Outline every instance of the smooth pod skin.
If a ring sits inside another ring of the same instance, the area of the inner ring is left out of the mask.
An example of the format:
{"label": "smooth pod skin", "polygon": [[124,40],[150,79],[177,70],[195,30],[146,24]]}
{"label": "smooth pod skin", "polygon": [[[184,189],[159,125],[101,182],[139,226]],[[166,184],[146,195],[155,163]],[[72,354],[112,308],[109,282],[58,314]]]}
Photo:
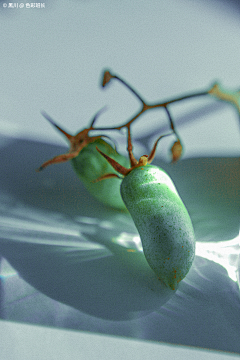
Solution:
{"label": "smooth pod skin", "polygon": [[178,284],[186,275],[190,269],[195,255],[195,238],[192,223],[188,213],[172,181],[165,171],[155,166],[147,165],[146,166],[134,168],[129,174],[124,177],[121,186],[121,194],[124,202],[131,215],[139,233],[142,243],[144,254],[149,265],[157,275],[159,279],[172,289],[175,290]]}
{"label": "smooth pod skin", "polygon": [[[129,160],[118,153],[112,146],[102,139],[97,139],[86,146],[82,149],[78,156],[72,159],[71,163],[75,171],[82,182],[91,195],[93,196],[103,203],[109,206],[122,210],[127,210],[120,194],[120,184],[121,180],[117,178],[112,178],[97,182],[94,181],[104,175],[109,173],[113,173],[113,168],[100,154],[96,149],[96,146],[102,151],[110,156],[122,165],[128,167],[129,167]],[[115,170],[114,173],[118,174]]]}

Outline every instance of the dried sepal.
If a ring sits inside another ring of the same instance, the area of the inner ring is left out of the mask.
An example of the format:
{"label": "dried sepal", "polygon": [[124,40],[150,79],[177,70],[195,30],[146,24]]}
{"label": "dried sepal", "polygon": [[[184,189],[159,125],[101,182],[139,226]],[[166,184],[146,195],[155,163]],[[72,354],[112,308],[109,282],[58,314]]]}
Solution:
{"label": "dried sepal", "polygon": [[41,171],[45,168],[50,165],[69,161],[78,156],[81,150],[89,144],[101,138],[103,136],[89,136],[88,134],[90,130],[94,130],[93,125],[93,124],[99,115],[103,110],[102,108],[94,117],[94,118],[89,128],[84,129],[75,135],[76,136],[71,135],[64,130],[58,125],[55,122],[49,115],[42,111],[42,115],[56,128],[65,136],[70,144],[70,146],[69,151],[64,154],[63,154],[56,156],[49,160],[43,163],[36,171]]}
{"label": "dried sepal", "polygon": [[[132,170],[139,167],[143,167],[151,163],[154,158],[156,150],[157,145],[161,138],[173,134],[167,134],[159,137],[154,144],[153,148],[150,153],[150,156],[146,155],[142,155],[139,160],[139,161],[136,160],[133,154],[132,149],[133,149],[131,137],[130,126],[128,126],[128,147],[127,147],[130,163],[131,164],[130,168],[126,168],[121,165],[115,160],[110,157],[101,151],[96,147],[97,150],[108,162],[116,171],[124,176],[128,175]],[[114,174],[107,174],[105,177],[105,175],[100,178],[97,179],[97,181],[100,181],[110,177]]]}
{"label": "dried sepal", "polygon": [[150,164],[153,160],[155,156],[156,150],[158,143],[161,139],[162,138],[166,136],[172,135],[174,133],[170,133],[168,134],[162,135],[156,140],[154,145],[152,149],[150,154],[149,155],[148,160],[148,164]]}
{"label": "dried sepal", "polygon": [[92,181],[92,183],[96,183],[103,180],[108,179],[114,178],[118,178],[122,180],[122,179],[123,178],[118,175],[113,173],[109,173],[109,174],[104,175],[100,177],[95,180]]}
{"label": "dried sepal", "polygon": [[73,152],[69,152],[65,154],[63,154],[56,156],[49,160],[45,162],[37,169],[35,170],[38,172],[42,171],[45,168],[50,165],[60,163],[66,162],[78,156],[79,152],[80,151],[77,151]]}
{"label": "dried sepal", "polygon": [[104,153],[97,147],[96,146],[97,151],[104,157],[115,170],[125,176],[130,170],[125,167],[124,167],[115,160],[110,157]]}

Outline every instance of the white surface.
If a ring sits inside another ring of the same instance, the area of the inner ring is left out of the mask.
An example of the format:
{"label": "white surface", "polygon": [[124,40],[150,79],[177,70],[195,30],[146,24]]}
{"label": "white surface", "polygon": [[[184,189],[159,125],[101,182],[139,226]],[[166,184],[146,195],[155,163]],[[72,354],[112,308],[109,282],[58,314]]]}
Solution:
{"label": "white surface", "polygon": [[[122,360],[131,360],[129,359],[143,360],[147,359],[152,360],[158,359],[165,360],[173,359],[178,360],[192,359],[201,360],[224,360],[239,359],[239,355],[217,351],[211,351],[188,347],[165,344],[159,344],[143,341],[130,340],[126,339],[79,332],[59,330],[47,328],[12,323],[0,321],[0,335],[1,341],[0,348],[2,360],[29,360],[42,359],[53,360],[57,359],[62,360],[82,359],[101,360],[115,359]],[[13,351],[13,342],[17,345]]]}

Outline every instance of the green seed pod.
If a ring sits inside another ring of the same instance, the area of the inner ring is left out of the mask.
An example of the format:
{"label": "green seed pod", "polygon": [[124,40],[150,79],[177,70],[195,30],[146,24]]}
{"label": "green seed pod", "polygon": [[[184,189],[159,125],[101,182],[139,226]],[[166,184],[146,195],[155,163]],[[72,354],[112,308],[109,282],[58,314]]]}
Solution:
{"label": "green seed pod", "polygon": [[141,167],[137,167],[124,177],[121,186],[121,194],[124,202],[131,215],[139,233],[142,243],[144,254],[149,265],[156,274],[166,285],[174,290],[179,282],[185,277],[189,270],[194,259],[195,249],[195,240],[193,228],[189,215],[170,177],[161,169],[155,166],[149,165]]}
{"label": "green seed pod", "polygon": [[[120,166],[115,160],[98,150],[112,166],[116,170],[124,176],[121,185],[121,195],[124,202],[131,215],[139,233],[141,240],[144,254],[149,265],[163,283],[172,290],[176,290],[178,284],[187,274],[193,262],[195,254],[195,238],[192,223],[189,215],[172,181],[165,171],[155,166],[149,165],[154,158],[156,147],[158,142],[163,136],[159,137],[155,143],[149,156],[144,154],[137,162],[132,152],[132,148],[130,130],[128,126],[128,149],[131,165],[131,169]],[[115,174],[109,174],[99,180],[106,178],[119,176]]]}
{"label": "green seed pod", "polygon": [[98,139],[83,148],[79,155],[71,160],[73,167],[79,178],[91,195],[103,203],[114,208],[127,210],[120,194],[120,179],[116,178],[111,178],[104,181],[93,182],[98,178],[112,171],[111,165],[107,162],[103,158],[96,149],[96,146],[111,157],[124,166],[129,166],[129,160],[117,152],[112,146],[102,139]]}
{"label": "green seed pod", "polygon": [[122,165],[125,166],[129,166],[129,161],[125,157],[121,155],[109,144],[99,136],[89,136],[88,134],[90,130],[94,130],[93,124],[100,112],[95,116],[89,128],[84,129],[74,136],[69,134],[58,126],[50,117],[50,116],[43,112],[43,116],[62,133],[63,133],[70,143],[70,148],[68,152],[57,156],[43,163],[37,171],[41,171],[46,167],[50,165],[68,161],[70,160],[73,167],[78,176],[92,196],[93,196],[101,202],[111,207],[122,210],[126,210],[126,208],[120,194],[120,180],[117,178],[110,178],[103,182],[95,182],[96,179],[105,175],[113,169],[99,153],[96,149],[96,145],[103,151]]}

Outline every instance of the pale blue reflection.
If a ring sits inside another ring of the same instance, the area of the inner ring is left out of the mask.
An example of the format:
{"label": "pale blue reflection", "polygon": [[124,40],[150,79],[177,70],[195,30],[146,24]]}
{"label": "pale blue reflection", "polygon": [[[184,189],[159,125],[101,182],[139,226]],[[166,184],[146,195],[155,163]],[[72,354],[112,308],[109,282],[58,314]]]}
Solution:
{"label": "pale blue reflection", "polygon": [[[62,226],[61,221],[58,227],[50,226],[49,219],[54,217],[54,212],[41,213],[41,221],[29,221],[28,227],[26,219],[20,219],[20,214],[8,218],[0,217],[1,229],[1,235],[0,250],[2,255],[17,272],[15,283],[18,290],[18,282],[23,280],[33,288],[37,289],[43,294],[59,302],[69,305],[83,313],[100,318],[112,320],[123,320],[145,316],[153,311],[157,310],[176,293],[159,282],[147,263],[143,254],[139,247],[140,238],[132,230],[133,226],[129,216],[123,214],[115,216],[109,211],[109,220],[105,220],[105,216],[101,219],[93,217],[77,216],[75,220],[68,218],[68,225],[62,234],[60,230]],[[8,315],[9,307],[8,297],[11,285],[5,268],[3,273],[4,285],[5,301],[3,305],[5,319]],[[120,236],[124,224],[131,233]],[[119,243],[122,238],[125,242],[125,246]],[[130,248],[126,247],[128,241]],[[74,230],[78,228],[78,233]],[[136,251],[131,251],[135,247]]]}
{"label": "pale blue reflection", "polygon": [[102,228],[108,229],[112,229],[114,228],[114,224],[112,222],[104,220],[102,221],[98,220],[100,219],[90,217],[82,216],[77,216],[79,217],[75,217],[75,221],[79,222],[83,224],[92,225],[97,225],[101,227]]}
{"label": "pale blue reflection", "polygon": [[[236,238],[229,240],[217,242],[204,242],[196,241],[196,255],[212,261],[220,265],[226,269],[229,277],[234,281],[239,281],[239,265],[240,242],[240,238],[238,235]],[[117,237],[111,240],[128,249],[127,251],[143,251],[141,242],[140,237],[135,234],[131,234],[123,232]]]}
{"label": "pale blue reflection", "polygon": [[139,236],[135,234],[130,234],[126,232],[122,232],[120,235],[112,239],[113,242],[119,244],[119,245],[124,247],[127,248],[127,251],[131,251],[133,252],[138,251],[143,252],[142,244],[141,241],[140,236]]}
{"label": "pale blue reflection", "polygon": [[75,236],[79,236],[79,232],[77,230],[59,226],[59,224],[56,226],[49,225],[33,222],[31,222],[28,220],[13,218],[12,218],[0,215],[1,228],[2,230],[6,229],[10,230],[11,229],[16,229],[21,232],[25,230],[32,231],[30,230],[41,232],[46,232],[64,234]]}
{"label": "pale blue reflection", "polygon": [[4,280],[10,277],[17,276],[18,274],[16,270],[9,264],[7,260],[3,258],[1,261],[0,272],[0,280]]}
{"label": "pale blue reflection", "polygon": [[[168,289],[156,279],[155,275],[147,263],[143,253],[141,241],[130,215],[110,211],[93,216],[82,216],[77,214],[73,217],[52,211],[44,211],[28,207],[26,213],[22,212],[23,206],[19,203],[14,208],[14,216],[9,206],[5,208],[5,213],[0,214],[1,239],[0,248],[2,256],[0,274],[3,296],[0,317],[17,321],[27,321],[54,325],[49,314],[54,314],[56,303],[66,316],[58,325],[74,327],[80,325],[75,323],[75,315],[68,321],[68,314],[78,310],[77,316],[88,320],[94,318],[94,327],[100,321],[118,321],[134,320],[157,316],[168,320],[186,312],[186,303],[193,307],[217,293],[219,298],[234,301],[239,306],[238,294],[236,284],[237,278],[239,246],[239,237],[227,241],[215,242],[197,242],[195,262],[176,292]],[[32,311],[24,311],[28,303]],[[154,339],[154,335],[146,334],[147,338]],[[237,292],[228,294],[230,288]],[[31,304],[37,304],[37,312]],[[63,314],[59,311],[57,318]],[[160,321],[157,326],[162,326]]]}
{"label": "pale blue reflection", "polygon": [[[85,226],[80,227],[80,226],[74,227],[62,225],[64,226],[60,226],[58,222],[55,226],[44,222],[31,221],[15,217],[11,217],[0,215],[0,220],[1,238],[14,241],[17,243],[25,242],[35,244],[40,244],[71,247],[72,246],[80,248],[82,250],[101,250],[106,248],[100,244],[92,242],[86,241],[82,235],[80,238],[80,232],[81,230],[87,233],[95,232],[95,230]],[[46,220],[51,217],[46,215]]]}
{"label": "pale blue reflection", "polygon": [[[102,220],[97,218],[81,216],[76,217],[73,222],[69,221],[67,227],[64,223],[60,226],[57,214],[51,214],[42,213],[40,217],[39,211],[37,214],[31,213],[32,220],[21,218],[19,212],[16,212],[14,217],[0,215],[1,233],[1,237],[10,240],[21,242],[21,241],[36,244],[42,244],[59,246],[76,247],[82,250],[91,250],[99,251],[99,258],[103,257],[102,251],[111,254],[106,249],[106,243],[99,243],[97,237],[100,228],[105,232],[105,236],[107,241],[125,248],[127,252],[143,252],[141,240],[135,229],[130,218],[124,215],[118,215],[113,217],[112,221],[108,220]],[[240,235],[233,239],[224,241],[215,242],[207,241],[209,242],[196,241],[196,255],[214,262],[225,268],[228,274],[229,278],[235,282],[239,281],[239,274],[240,260],[239,256],[240,250]],[[83,234],[89,234],[96,235],[96,242],[91,241]],[[131,231],[127,231],[120,232],[123,223]],[[53,220],[56,216],[56,225]],[[113,235],[119,231],[118,236]],[[98,257],[96,252],[94,258]],[[3,276],[2,269],[1,270],[1,276]]]}
{"label": "pale blue reflection", "polygon": [[233,239],[225,241],[215,242],[196,242],[196,255],[200,256],[207,259],[219,264],[224,267],[227,271],[229,276],[233,281],[237,282],[239,275],[239,265],[238,265],[240,249],[240,237],[238,236]]}

